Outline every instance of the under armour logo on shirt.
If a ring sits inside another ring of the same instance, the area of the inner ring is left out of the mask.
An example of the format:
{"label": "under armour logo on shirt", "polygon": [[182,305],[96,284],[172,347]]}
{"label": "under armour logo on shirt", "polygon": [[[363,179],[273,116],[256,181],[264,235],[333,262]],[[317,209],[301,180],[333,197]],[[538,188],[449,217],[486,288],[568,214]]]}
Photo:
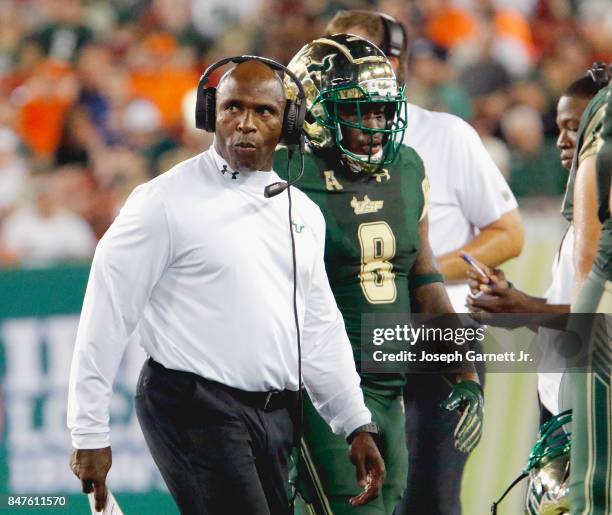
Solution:
{"label": "under armour logo on shirt", "polygon": [[230,173],[232,179],[236,180],[239,173],[238,171],[231,171],[227,169],[227,165],[225,164],[223,164],[223,168],[219,171],[223,174]]}

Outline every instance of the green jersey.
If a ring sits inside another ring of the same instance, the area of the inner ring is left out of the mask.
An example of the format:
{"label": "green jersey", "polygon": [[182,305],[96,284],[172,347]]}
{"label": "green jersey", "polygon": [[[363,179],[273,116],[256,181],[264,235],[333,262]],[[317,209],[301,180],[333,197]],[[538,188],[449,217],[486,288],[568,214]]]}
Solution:
{"label": "green jersey", "polygon": [[603,120],[606,101],[606,95],[607,87],[597,93],[587,106],[581,118],[580,124],[577,137],[577,144],[572,166],[568,180],[562,211],[563,216],[570,222],[573,220],[573,198],[575,179],[577,171],[581,162],[588,157],[597,153],[603,144],[602,134]]}
{"label": "green jersey", "polygon": [[605,88],[606,96],[605,109],[601,132],[602,145],[598,152],[596,165],[597,169],[597,179],[599,203],[598,214],[602,227],[598,250],[594,264],[594,271],[600,274],[607,280],[612,280],[612,220],[609,207],[612,170],[612,84]]}
{"label": "green jersey", "polygon": [[[378,315],[388,313],[410,314],[410,288],[411,272],[419,247],[418,225],[426,211],[428,184],[422,160],[412,148],[403,146],[393,164],[379,173],[369,175],[351,172],[342,164],[337,150],[305,154],[305,173],[297,186],[319,206],[326,220],[325,264],[331,287],[344,320],[359,372],[362,320],[362,314]],[[362,374],[363,383],[381,387],[402,387],[404,380],[402,376]],[[286,167],[287,149],[279,149],[275,155],[274,169],[282,175]],[[294,157],[291,164],[291,178],[298,173],[299,159]]]}
{"label": "green jersey", "polygon": [[[610,493],[612,489],[612,451],[610,437],[611,432],[609,412],[611,391],[609,321],[599,318],[586,325],[575,323],[571,328],[581,335],[581,340],[588,344],[589,373],[570,374],[564,384],[561,401],[564,409],[569,406],[573,411],[570,483],[571,514],[597,515],[610,512]],[[598,216],[603,225],[593,268],[581,290],[573,309],[579,313],[612,313],[612,220],[609,207],[612,170],[612,84],[603,90],[605,101],[596,164],[598,199]]]}

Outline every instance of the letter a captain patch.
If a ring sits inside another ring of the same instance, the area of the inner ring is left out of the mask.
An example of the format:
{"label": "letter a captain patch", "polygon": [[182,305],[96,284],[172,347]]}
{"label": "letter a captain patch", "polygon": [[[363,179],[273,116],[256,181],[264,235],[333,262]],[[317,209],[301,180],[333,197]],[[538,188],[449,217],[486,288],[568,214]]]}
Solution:
{"label": "letter a captain patch", "polygon": [[324,173],[326,190],[330,191],[337,190],[341,190],[344,188],[340,183],[335,177],[333,170],[327,170],[322,173]]}

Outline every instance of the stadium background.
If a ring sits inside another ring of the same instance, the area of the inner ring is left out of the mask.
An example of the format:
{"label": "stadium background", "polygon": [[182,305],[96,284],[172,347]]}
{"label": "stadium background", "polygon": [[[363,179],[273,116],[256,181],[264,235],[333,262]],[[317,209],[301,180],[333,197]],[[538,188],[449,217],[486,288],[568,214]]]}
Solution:
{"label": "stadium background", "polygon": [[[408,99],[427,108],[453,112],[474,125],[519,199],[528,237],[522,256],[504,266],[517,286],[540,296],[549,281],[549,266],[565,227],[558,211],[566,177],[555,149],[554,104],[560,92],[595,60],[612,58],[612,6],[608,0],[390,0],[354,2],[335,0],[114,0],[4,0],[0,2],[0,375],[0,493],[70,494],[69,507],[61,513],[85,513],[86,501],[67,465],[70,442],[65,420],[68,371],[79,311],[94,246],[133,187],[210,145],[211,137],[192,128],[193,87],[205,65],[227,55],[254,53],[286,62],[307,41],[320,34],[325,24],[339,8],[376,8],[398,17],[409,27]],[[463,501],[465,515],[488,514],[488,506],[524,466],[537,424],[534,375],[490,374],[486,386],[487,408],[483,441],[469,461],[464,480]],[[176,513],[143,443],[133,409],[131,394],[143,356],[138,346],[131,344],[117,381],[112,409],[114,463],[108,481],[127,513]],[[500,509],[501,515],[521,514],[522,493],[517,489]]]}

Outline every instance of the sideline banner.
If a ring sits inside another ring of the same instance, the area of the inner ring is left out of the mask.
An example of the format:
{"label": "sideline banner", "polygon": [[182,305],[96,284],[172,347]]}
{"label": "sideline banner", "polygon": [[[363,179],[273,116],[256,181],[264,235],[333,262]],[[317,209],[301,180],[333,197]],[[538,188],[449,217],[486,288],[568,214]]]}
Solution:
{"label": "sideline banner", "polygon": [[[66,424],[67,389],[70,365],[80,311],[90,266],[66,266],[42,270],[1,270],[0,276],[0,513],[40,513],[44,512],[69,513],[88,513],[87,497],[80,493],[80,484],[69,469],[70,436]],[[135,414],[133,396],[138,375],[145,356],[137,342],[131,342],[122,362],[115,384],[111,412],[113,463],[108,480],[109,487],[117,494],[117,499],[126,513],[172,514],[177,512],[147,449]],[[67,500],[63,506],[38,507],[48,496],[63,497]]]}

